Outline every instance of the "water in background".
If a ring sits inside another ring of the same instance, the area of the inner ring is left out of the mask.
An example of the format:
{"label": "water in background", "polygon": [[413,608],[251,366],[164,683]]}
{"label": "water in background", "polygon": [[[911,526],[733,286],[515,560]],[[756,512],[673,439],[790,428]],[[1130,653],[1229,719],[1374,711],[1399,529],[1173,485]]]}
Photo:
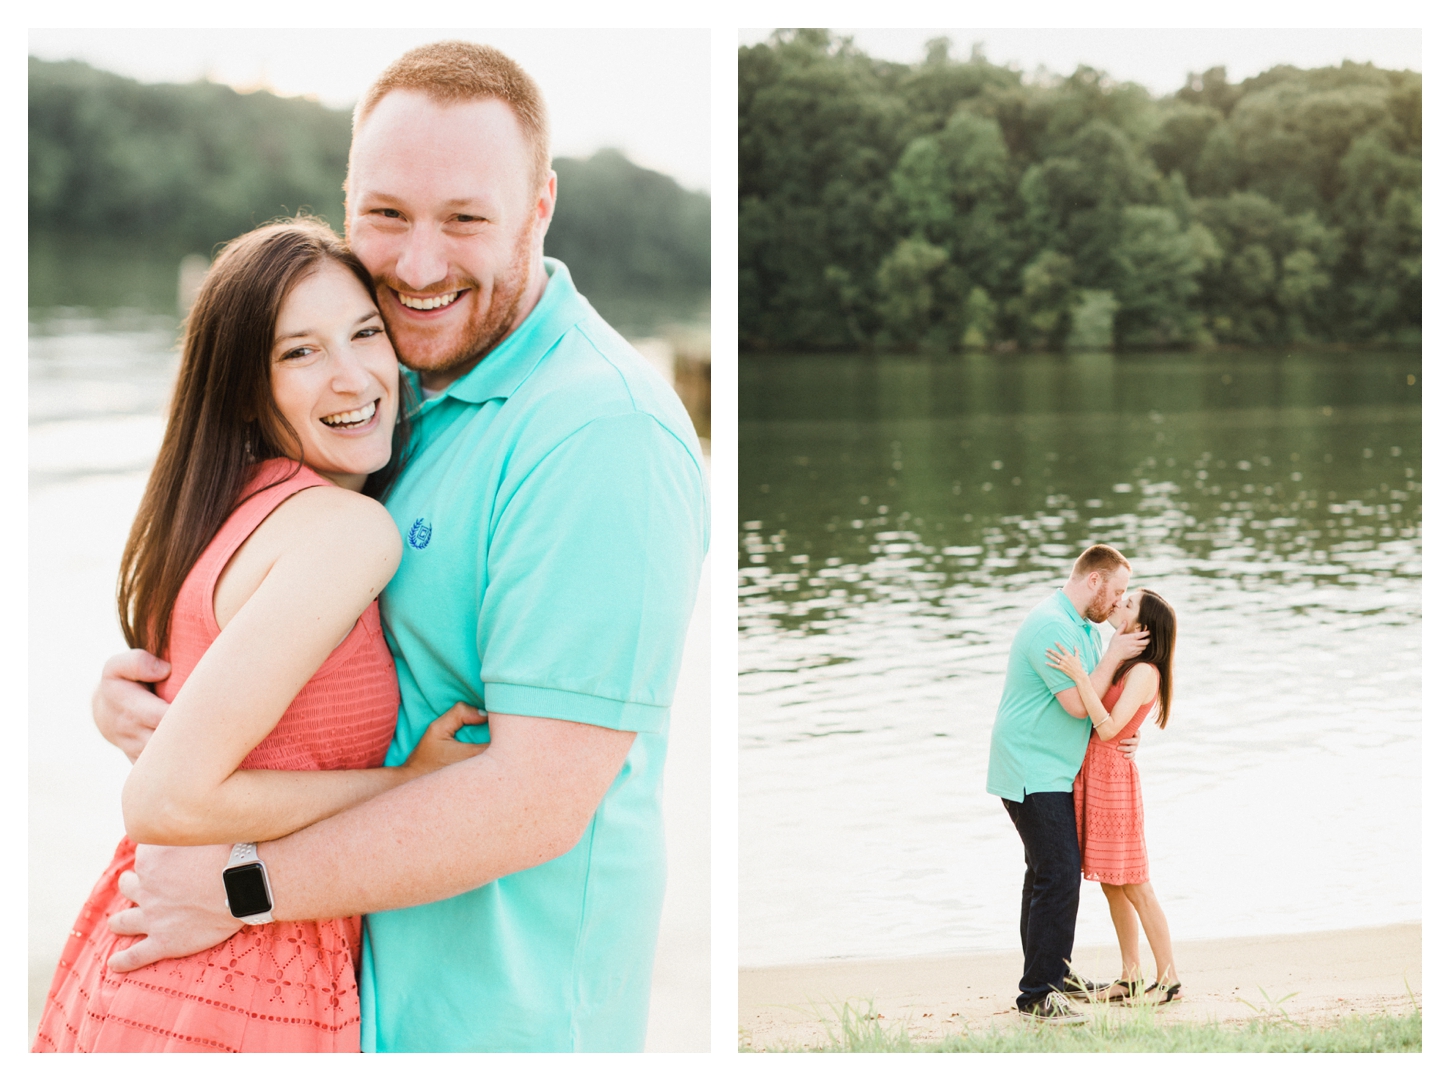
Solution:
{"label": "water in background", "polygon": [[[1000,801],[984,792],[988,747],[1011,634],[1089,542],[1113,543],[1134,561],[1134,583],[1153,586],[1176,606],[1180,622],[1175,699],[1169,728],[1146,730],[1140,755],[1152,880],[1180,939],[1384,924],[1420,918],[1420,358],[1413,353],[1252,354],[975,358],[745,357],[740,364],[740,961],[749,965],[1016,946],[1023,852]],[[1085,885],[1078,942],[1115,942],[1101,892]]]}

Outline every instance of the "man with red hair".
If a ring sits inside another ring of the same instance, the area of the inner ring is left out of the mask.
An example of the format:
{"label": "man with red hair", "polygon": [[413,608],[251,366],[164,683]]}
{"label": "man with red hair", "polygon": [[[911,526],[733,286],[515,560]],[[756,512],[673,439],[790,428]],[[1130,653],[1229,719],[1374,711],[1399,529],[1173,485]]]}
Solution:
{"label": "man with red hair", "polygon": [[[429,722],[460,700],[487,709],[487,751],[285,837],[255,846],[271,888],[269,916],[285,920],[368,913],[360,987],[364,1051],[641,1051],[665,880],[660,793],[670,705],[708,533],[705,476],[693,427],[675,394],[575,290],[566,267],[542,254],[556,196],[543,100],[531,78],[498,50],[462,41],[415,48],[387,70],[357,106],[347,184],[347,240],[376,281],[381,313],[421,405],[406,466],[386,502],[404,540],[402,564],[382,596],[382,616],[397,665],[403,704],[388,764],[404,761]],[[113,918],[116,932],[147,936],[111,960],[122,971],[214,946],[240,927],[220,901],[227,849],[143,849],[121,889],[139,905]],[[134,682],[163,676],[164,662],[133,654],[113,658],[96,698],[97,724],[112,742],[137,752],[165,708]]]}

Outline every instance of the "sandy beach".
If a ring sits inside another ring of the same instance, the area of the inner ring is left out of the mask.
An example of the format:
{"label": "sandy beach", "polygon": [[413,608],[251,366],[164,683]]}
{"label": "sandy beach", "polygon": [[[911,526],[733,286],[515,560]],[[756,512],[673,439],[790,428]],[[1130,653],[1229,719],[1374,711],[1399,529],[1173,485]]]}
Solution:
{"label": "sandy beach", "polygon": [[[1186,997],[1158,1013],[1163,1020],[1247,1021],[1273,1000],[1296,1022],[1314,1024],[1358,1013],[1403,1012],[1421,995],[1421,925],[1417,922],[1341,931],[1175,942],[1175,958]],[[870,1001],[887,1026],[905,1023],[915,1038],[931,1039],[962,1031],[1021,1024],[1014,1007],[1022,955],[1015,950],[877,960],[846,961],[740,969],[739,978],[739,1027],[742,1046],[763,1050],[821,1046],[826,1038],[820,1019],[848,1000],[863,1009]],[[1116,946],[1096,946],[1077,949],[1074,964],[1088,979],[1107,980],[1119,975]]]}

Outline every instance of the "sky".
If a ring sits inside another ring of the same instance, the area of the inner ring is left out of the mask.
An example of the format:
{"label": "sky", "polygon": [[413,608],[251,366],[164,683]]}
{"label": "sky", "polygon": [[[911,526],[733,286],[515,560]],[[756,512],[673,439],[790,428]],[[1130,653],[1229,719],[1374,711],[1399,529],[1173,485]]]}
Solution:
{"label": "sky", "polygon": [[563,157],[584,157],[605,146],[620,149],[639,165],[666,173],[691,190],[710,190],[709,79],[710,36],[707,30],[407,30],[103,29],[30,30],[29,53],[46,60],[74,59],[145,82],[188,82],[205,77],[242,89],[266,88],[286,96],[310,96],[332,107],[350,107],[387,64],[409,48],[431,41],[459,38],[495,45],[516,60],[539,82],[551,111],[554,154]]}
{"label": "sky", "polygon": [[[1372,62],[1384,68],[1421,70],[1421,33],[1413,29],[1221,29],[1001,29],[836,29],[836,34],[853,36],[857,46],[874,58],[912,63],[923,59],[925,42],[938,36],[952,39],[951,57],[962,61],[970,56],[973,42],[983,42],[986,59],[998,66],[1011,63],[1030,76],[1043,66],[1052,74],[1069,75],[1081,64],[1100,69],[1119,82],[1136,82],[1158,95],[1173,93],[1184,85],[1187,74],[1225,65],[1229,79],[1235,83],[1282,62],[1304,68],[1340,64],[1344,59]],[[740,30],[741,44],[753,44],[767,39],[772,31],[763,28]]]}

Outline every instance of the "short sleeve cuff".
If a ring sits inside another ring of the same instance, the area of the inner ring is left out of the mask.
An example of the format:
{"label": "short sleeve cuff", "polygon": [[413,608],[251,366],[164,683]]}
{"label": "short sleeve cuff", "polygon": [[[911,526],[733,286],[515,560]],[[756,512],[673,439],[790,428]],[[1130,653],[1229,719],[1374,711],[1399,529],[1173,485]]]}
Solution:
{"label": "short sleeve cuff", "polygon": [[658,733],[665,729],[669,714],[668,707],[643,704],[554,689],[497,683],[485,683],[484,688],[485,707],[488,711],[519,716],[548,718],[593,725],[612,729],[645,733]]}
{"label": "short sleeve cuff", "polygon": [[1055,695],[1076,686],[1075,681],[1065,673],[1049,667],[1045,679],[1048,689]]}

